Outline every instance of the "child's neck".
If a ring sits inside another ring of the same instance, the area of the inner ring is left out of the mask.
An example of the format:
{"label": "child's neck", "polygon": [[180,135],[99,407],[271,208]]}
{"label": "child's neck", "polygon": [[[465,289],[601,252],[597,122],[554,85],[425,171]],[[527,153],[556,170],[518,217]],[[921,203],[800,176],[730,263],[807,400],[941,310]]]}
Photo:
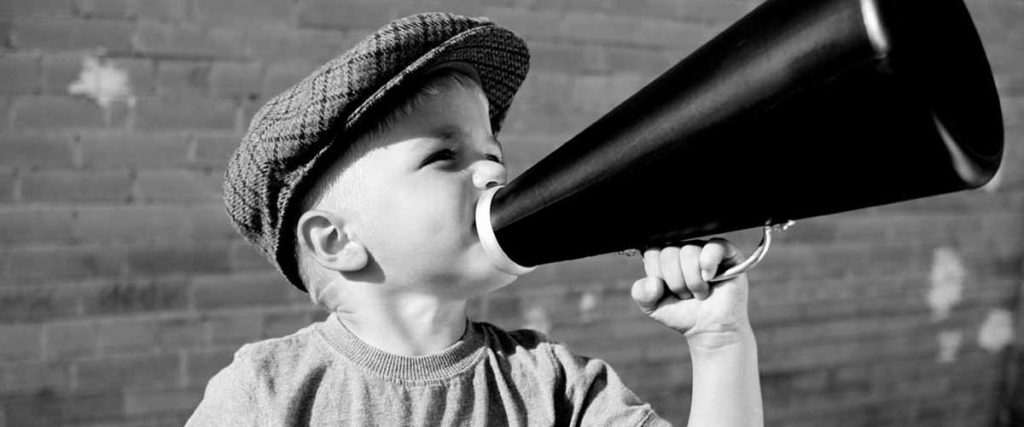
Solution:
{"label": "child's neck", "polygon": [[401,356],[414,357],[439,353],[455,343],[464,335],[467,325],[466,300],[445,300],[435,296],[420,294],[408,294],[396,295],[392,294],[385,297],[368,296],[353,304],[345,304],[351,309],[338,311],[339,318],[348,330],[364,342],[383,351]]}

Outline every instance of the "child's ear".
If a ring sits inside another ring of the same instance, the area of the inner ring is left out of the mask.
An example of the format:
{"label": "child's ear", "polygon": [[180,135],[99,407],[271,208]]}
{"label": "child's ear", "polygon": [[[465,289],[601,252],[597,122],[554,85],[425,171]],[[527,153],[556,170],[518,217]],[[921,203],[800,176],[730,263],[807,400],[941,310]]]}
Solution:
{"label": "child's ear", "polygon": [[305,248],[319,264],[331,270],[342,272],[355,272],[366,267],[368,260],[368,254],[365,247],[359,242],[353,239],[345,230],[343,220],[336,215],[322,210],[311,210],[304,213],[299,219],[297,227],[299,244]]}

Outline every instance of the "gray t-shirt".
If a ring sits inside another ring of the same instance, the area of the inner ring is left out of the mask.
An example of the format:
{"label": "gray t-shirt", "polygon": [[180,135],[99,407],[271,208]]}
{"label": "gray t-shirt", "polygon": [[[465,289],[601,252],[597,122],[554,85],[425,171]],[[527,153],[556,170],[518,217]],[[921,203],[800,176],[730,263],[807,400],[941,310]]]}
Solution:
{"label": "gray t-shirt", "polygon": [[350,333],[333,314],[325,320],[287,336],[246,345],[237,351],[233,362],[209,380],[203,399],[188,422],[187,426],[402,425],[571,425],[669,425],[623,384],[615,372],[603,361],[575,355],[563,344],[549,341],[542,333],[526,330],[507,332],[487,323],[471,323],[461,340],[438,354],[412,358],[394,355],[369,346]]}

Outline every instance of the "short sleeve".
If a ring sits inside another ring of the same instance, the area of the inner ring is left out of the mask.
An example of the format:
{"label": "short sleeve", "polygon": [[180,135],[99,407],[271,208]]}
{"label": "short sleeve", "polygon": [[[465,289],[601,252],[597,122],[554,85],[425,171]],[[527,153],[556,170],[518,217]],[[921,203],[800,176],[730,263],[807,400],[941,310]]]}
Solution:
{"label": "short sleeve", "polygon": [[552,347],[552,352],[561,365],[564,373],[567,389],[566,396],[573,409],[571,424],[584,426],[599,425],[663,426],[672,425],[657,414],[649,404],[642,401],[623,383],[612,367],[602,360],[573,354],[565,345],[554,343]]}
{"label": "short sleeve", "polygon": [[244,366],[237,352],[234,361],[211,378],[208,383],[202,400],[187,422],[186,427],[225,426],[250,426],[257,425],[258,408],[250,388],[252,377],[244,374]]}

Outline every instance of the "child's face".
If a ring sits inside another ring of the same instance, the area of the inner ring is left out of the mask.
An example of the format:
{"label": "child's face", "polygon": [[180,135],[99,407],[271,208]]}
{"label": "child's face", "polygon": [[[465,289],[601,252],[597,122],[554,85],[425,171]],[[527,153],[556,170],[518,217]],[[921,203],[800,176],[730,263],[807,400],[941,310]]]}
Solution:
{"label": "child's face", "polygon": [[430,95],[407,114],[396,119],[389,129],[375,136],[370,151],[351,165],[342,179],[351,179],[349,200],[340,200],[333,206],[341,206],[353,237],[365,246],[389,285],[456,298],[469,298],[498,288],[511,282],[515,278],[496,269],[485,255],[477,236],[474,221],[475,206],[481,193],[488,187],[506,182],[506,169],[502,162],[501,147],[493,137],[486,98],[480,89],[448,82],[437,95]]}

